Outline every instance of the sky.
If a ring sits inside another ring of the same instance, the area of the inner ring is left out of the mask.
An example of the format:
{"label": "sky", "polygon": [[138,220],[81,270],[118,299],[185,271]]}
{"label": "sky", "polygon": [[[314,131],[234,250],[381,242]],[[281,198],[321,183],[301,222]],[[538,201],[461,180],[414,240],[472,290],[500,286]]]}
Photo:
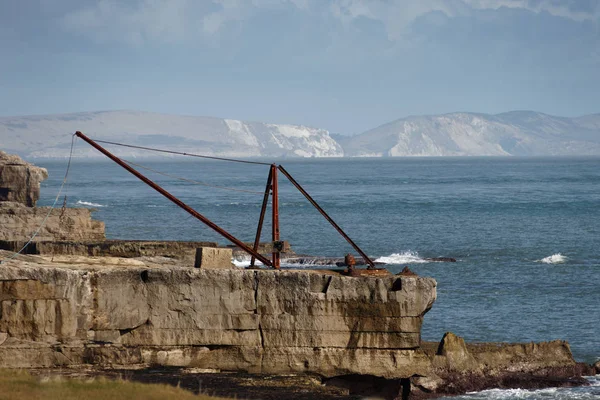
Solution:
{"label": "sky", "polygon": [[600,112],[600,0],[95,0],[0,0],[0,116],[46,114],[125,109],[185,115],[210,116],[263,122],[299,124],[326,129],[333,133],[354,134],[409,115],[437,114],[460,111],[495,113],[517,110],[533,110],[566,117]]}

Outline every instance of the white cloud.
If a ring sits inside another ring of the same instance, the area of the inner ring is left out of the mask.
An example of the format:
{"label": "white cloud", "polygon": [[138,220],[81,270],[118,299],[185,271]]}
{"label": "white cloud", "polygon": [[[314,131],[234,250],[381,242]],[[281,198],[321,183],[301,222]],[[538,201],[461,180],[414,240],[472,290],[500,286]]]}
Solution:
{"label": "white cloud", "polygon": [[245,21],[265,9],[287,8],[293,11],[310,12],[317,11],[321,15],[327,15],[348,26],[361,17],[381,22],[385,27],[389,41],[399,41],[407,34],[411,25],[418,17],[436,11],[451,17],[462,15],[472,15],[479,10],[494,10],[504,7],[528,10],[536,13],[545,12],[553,15],[578,21],[591,20],[600,20],[600,0],[593,0],[587,10],[581,10],[579,0],[393,0],[274,0],[137,0],[125,2],[118,0],[99,0],[91,5],[70,12],[62,18],[61,23],[66,30],[90,37],[100,42],[124,42],[134,45],[142,45],[148,42],[170,43],[213,36],[224,30],[230,24]]}
{"label": "white cloud", "polygon": [[190,29],[193,29],[193,20],[189,17],[188,12],[194,5],[193,0],[144,0],[136,2],[127,3],[114,0],[100,0],[92,6],[71,12],[63,17],[62,26],[68,30],[92,37],[99,42],[124,41],[134,45],[140,45],[149,40],[156,40],[164,42],[174,42],[182,39]]}
{"label": "white cloud", "polygon": [[305,10],[309,8],[311,0],[138,0],[127,2],[116,0],[100,0],[92,5],[70,12],[62,18],[61,24],[64,29],[93,38],[99,42],[123,41],[135,45],[141,45],[150,41],[167,42],[177,42],[185,39],[192,40],[204,35],[214,35],[223,29],[228,23],[246,20],[261,9],[292,6],[297,9]]}
{"label": "white cloud", "polygon": [[330,5],[330,9],[334,17],[339,19],[346,23],[351,21],[360,17],[364,17],[374,19],[378,18],[371,12],[371,8],[373,5],[361,0],[340,0],[334,2]]}
{"label": "white cloud", "polygon": [[586,11],[577,10],[578,0],[572,0],[574,4],[567,0],[420,0],[416,1],[400,0],[334,0],[330,7],[333,16],[339,19],[345,24],[350,24],[353,20],[363,17],[380,21],[384,24],[390,40],[400,40],[407,32],[413,21],[419,17],[432,12],[441,12],[450,17],[462,15],[472,15],[475,10],[496,10],[503,7],[527,10],[537,13],[546,12],[552,15],[577,21],[598,21],[600,17],[600,0],[592,0],[592,7]]}
{"label": "white cloud", "polygon": [[571,6],[573,3],[567,0],[543,0],[539,1],[523,0],[464,0],[464,2],[475,9],[498,9],[502,7],[521,9],[525,9],[537,13],[546,12],[554,16],[566,18],[578,21],[594,20],[598,18],[598,12],[600,12],[600,2],[596,2],[595,10],[589,11],[584,11],[574,10]]}

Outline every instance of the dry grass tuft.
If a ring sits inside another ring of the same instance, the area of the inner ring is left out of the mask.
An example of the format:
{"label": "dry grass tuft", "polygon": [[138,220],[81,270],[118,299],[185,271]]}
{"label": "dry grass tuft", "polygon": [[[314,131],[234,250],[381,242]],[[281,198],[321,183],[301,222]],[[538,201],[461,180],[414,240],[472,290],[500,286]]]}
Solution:
{"label": "dry grass tuft", "polygon": [[39,379],[32,376],[26,371],[18,370],[0,370],[0,400],[13,400],[17,399],[38,400],[115,400],[119,399],[128,400],[219,400],[216,398],[203,395],[196,395],[183,389],[161,384],[147,384],[102,378],[82,380],[76,379]]}

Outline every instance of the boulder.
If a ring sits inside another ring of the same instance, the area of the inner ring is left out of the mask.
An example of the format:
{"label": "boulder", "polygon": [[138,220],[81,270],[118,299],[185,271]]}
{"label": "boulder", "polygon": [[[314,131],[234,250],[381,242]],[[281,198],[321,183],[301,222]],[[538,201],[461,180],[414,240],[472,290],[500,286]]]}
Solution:
{"label": "boulder", "polygon": [[48,173],[46,169],[38,167],[26,162],[16,155],[10,155],[0,150],[0,201],[8,201],[20,203],[31,208],[35,206],[40,194],[40,183],[48,177]]}
{"label": "boulder", "polygon": [[464,374],[469,373],[481,373],[481,369],[477,361],[469,351],[463,338],[456,335],[451,332],[444,333],[444,335],[439,345],[437,353],[434,359],[434,366],[448,370]]}
{"label": "boulder", "polygon": [[196,248],[195,264],[193,265],[197,268],[227,269],[234,268],[234,266],[231,261],[232,259],[232,250],[229,248],[203,247]]}

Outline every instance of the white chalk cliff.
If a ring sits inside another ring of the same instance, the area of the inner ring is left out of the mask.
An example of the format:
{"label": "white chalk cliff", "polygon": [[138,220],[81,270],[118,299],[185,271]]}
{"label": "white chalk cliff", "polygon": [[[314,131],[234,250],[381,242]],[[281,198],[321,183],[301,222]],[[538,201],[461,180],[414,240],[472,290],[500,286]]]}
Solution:
{"label": "white chalk cliff", "polygon": [[440,115],[407,117],[386,124],[352,137],[336,137],[342,146],[347,156],[369,156],[373,157],[398,156],[503,156],[600,155],[600,114],[576,118],[557,117],[537,112],[523,111],[515,111],[496,115],[469,113],[455,113]]}
{"label": "white chalk cliff", "polygon": [[[0,148],[10,153],[16,153],[27,158],[44,157],[63,157],[68,155],[71,140],[70,135],[79,130],[92,138],[150,147],[159,147],[171,150],[220,156],[253,157],[265,156],[272,157],[338,157],[343,155],[343,150],[329,135],[326,130],[295,125],[280,125],[207,117],[181,116],[133,111],[108,111],[38,116],[0,117]],[[115,153],[125,156],[147,156],[153,154],[143,151],[129,148],[118,148]],[[84,150],[89,156],[103,156],[97,151],[90,147]]]}
{"label": "white chalk cliff", "polygon": [[[70,135],[79,129],[92,138],[206,155],[244,157],[337,157],[454,156],[511,156],[600,155],[600,113],[576,118],[558,117],[531,111],[516,111],[494,115],[477,113],[456,113],[427,116],[413,116],[396,120],[355,136],[331,135],[326,130],[298,125],[271,124],[207,117],[181,116],[133,111],[107,111],[39,116],[0,117],[0,148],[10,153],[15,153],[27,158],[44,157],[67,157],[70,144]],[[146,156],[154,154],[129,148],[111,148],[120,156]],[[84,156],[102,157],[100,153],[87,145],[77,153]]]}

